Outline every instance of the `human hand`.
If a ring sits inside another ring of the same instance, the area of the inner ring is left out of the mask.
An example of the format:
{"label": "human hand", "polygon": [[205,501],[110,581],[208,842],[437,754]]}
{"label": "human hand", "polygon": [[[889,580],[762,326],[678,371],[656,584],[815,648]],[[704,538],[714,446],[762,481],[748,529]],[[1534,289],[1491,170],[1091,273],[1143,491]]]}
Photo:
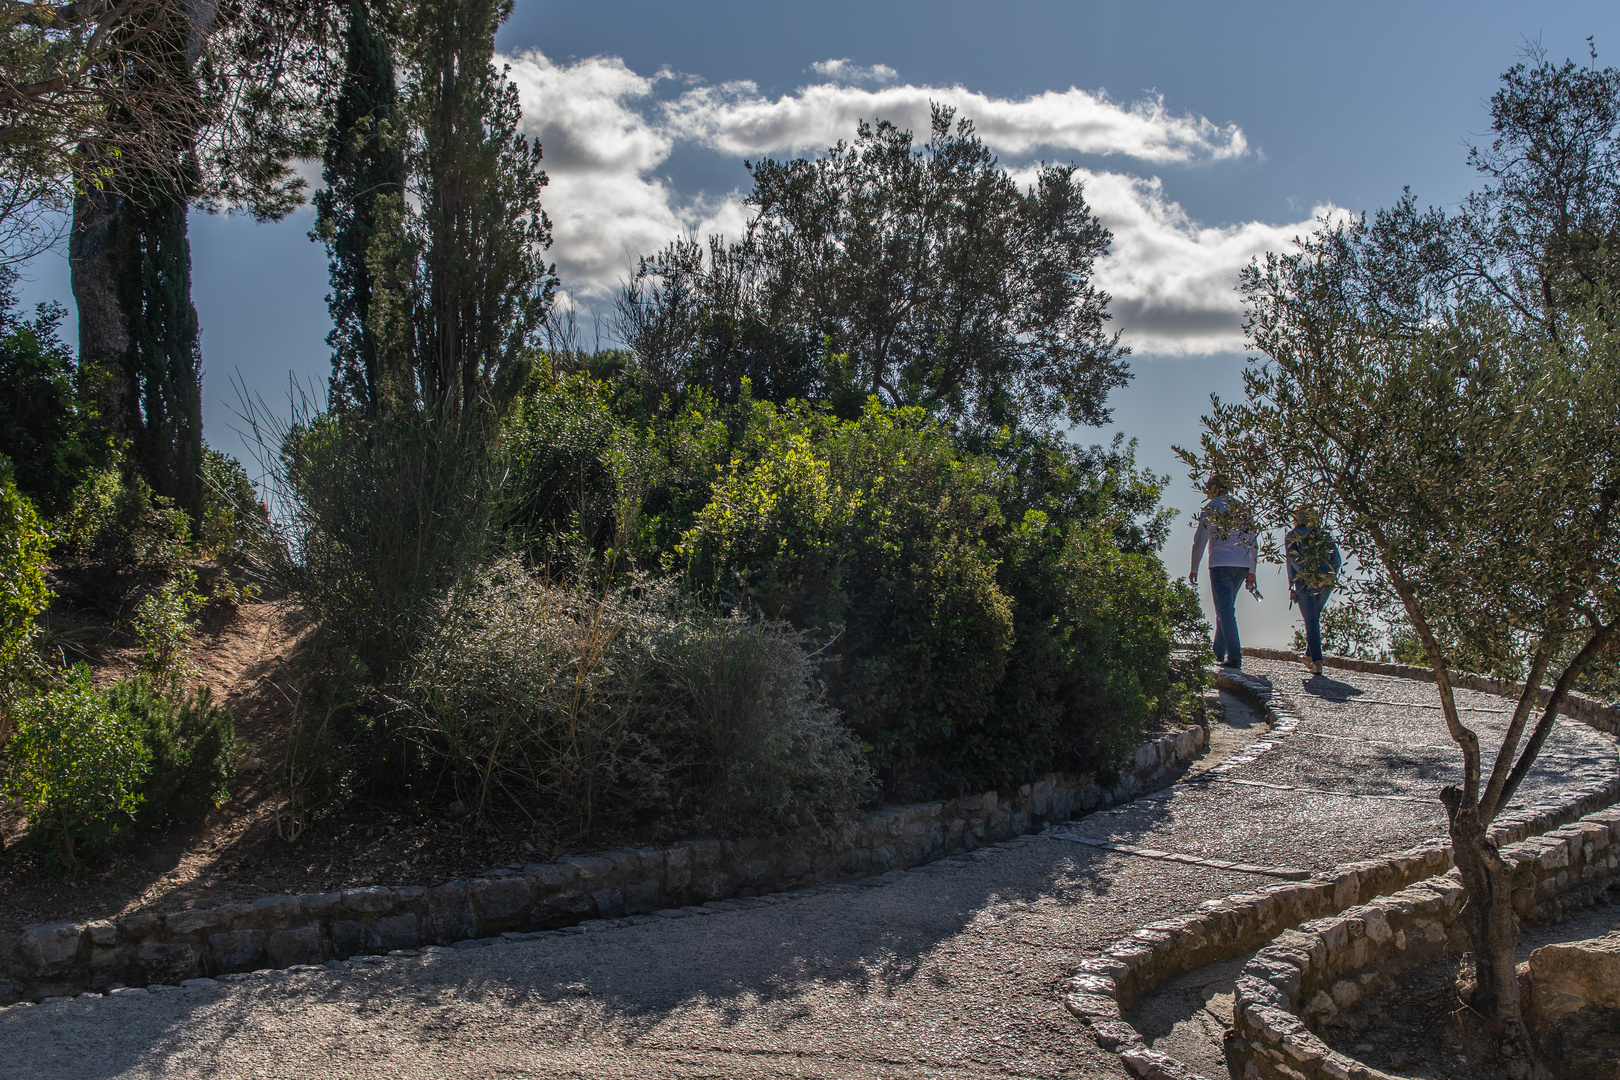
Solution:
{"label": "human hand", "polygon": [[1246,587],[1251,590],[1255,589],[1257,580],[1254,573],[1250,572],[1247,577],[1246,583]]}
{"label": "human hand", "polygon": [[1198,576],[1196,571],[1192,571],[1188,576],[1188,581],[1196,586]]}

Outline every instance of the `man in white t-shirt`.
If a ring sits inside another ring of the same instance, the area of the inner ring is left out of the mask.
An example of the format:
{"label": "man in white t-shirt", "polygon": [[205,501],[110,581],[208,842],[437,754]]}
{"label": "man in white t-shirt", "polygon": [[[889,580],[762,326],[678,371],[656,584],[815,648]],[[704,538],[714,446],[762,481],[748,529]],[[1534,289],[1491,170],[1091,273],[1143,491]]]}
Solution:
{"label": "man in white t-shirt", "polygon": [[1213,648],[1217,660],[1223,667],[1239,669],[1242,662],[1241,644],[1235,614],[1235,602],[1239,589],[1245,585],[1254,590],[1258,542],[1257,533],[1245,510],[1228,498],[1226,480],[1217,474],[1209,477],[1203,490],[1208,501],[1200,513],[1192,553],[1191,571],[1188,580],[1196,586],[1199,564],[1207,547],[1215,625]]}

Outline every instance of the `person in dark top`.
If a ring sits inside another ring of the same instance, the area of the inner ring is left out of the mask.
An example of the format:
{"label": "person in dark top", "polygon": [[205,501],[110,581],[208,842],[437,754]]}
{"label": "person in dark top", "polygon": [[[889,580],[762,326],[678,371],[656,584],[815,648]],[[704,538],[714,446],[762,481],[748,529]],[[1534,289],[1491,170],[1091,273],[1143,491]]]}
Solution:
{"label": "person in dark top", "polygon": [[1294,528],[1285,536],[1286,567],[1290,594],[1299,607],[1304,620],[1307,649],[1306,667],[1314,674],[1320,675],[1323,668],[1320,623],[1322,612],[1334,587],[1342,559],[1338,548],[1310,511],[1302,507],[1295,511],[1293,517]]}

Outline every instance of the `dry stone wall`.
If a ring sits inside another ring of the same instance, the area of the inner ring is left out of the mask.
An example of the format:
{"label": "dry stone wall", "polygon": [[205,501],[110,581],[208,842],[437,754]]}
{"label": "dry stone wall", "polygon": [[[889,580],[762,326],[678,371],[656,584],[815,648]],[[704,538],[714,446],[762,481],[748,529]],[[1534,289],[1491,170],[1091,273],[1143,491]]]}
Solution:
{"label": "dry stone wall", "polygon": [[1208,728],[1192,726],[1141,744],[1114,786],[1105,788],[1088,776],[1049,775],[1005,798],[994,791],[938,802],[886,807],[832,833],[731,840],[708,839],[561,859],[428,887],[369,887],[322,894],[269,896],[208,909],[136,913],[120,919],[28,926],[19,933],[0,933],[0,1005],[117,986],[175,985],[189,978],[319,963],[356,955],[553,929],[592,919],[640,915],[663,909],[884,874],[1016,836],[1096,808],[1123,802],[1165,781],[1208,743]]}
{"label": "dry stone wall", "polygon": [[[1228,1054],[1245,1080],[1386,1080],[1388,1075],[1330,1049],[1310,1027],[1330,1023],[1383,985],[1390,974],[1434,959],[1467,933],[1456,918],[1468,894],[1455,870],[1327,918],[1312,920],[1281,934],[1250,961],[1236,983],[1233,1036],[1228,1042]],[[1504,848],[1503,855],[1513,867],[1515,911],[1529,921],[1558,921],[1567,906],[1588,901],[1596,894],[1620,884],[1620,810],[1607,809],[1550,832]]]}

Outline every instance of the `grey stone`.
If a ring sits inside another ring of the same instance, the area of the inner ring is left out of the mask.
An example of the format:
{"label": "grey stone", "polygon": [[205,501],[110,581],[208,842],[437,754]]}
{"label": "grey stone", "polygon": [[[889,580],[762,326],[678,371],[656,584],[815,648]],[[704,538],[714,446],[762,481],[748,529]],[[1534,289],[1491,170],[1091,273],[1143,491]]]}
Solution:
{"label": "grey stone", "polygon": [[526,917],[530,903],[530,891],[525,877],[513,877],[474,880],[471,884],[482,929],[488,929],[522,920]]}
{"label": "grey stone", "polygon": [[254,966],[263,951],[266,932],[258,930],[238,930],[211,934],[208,939],[209,949],[215,964],[223,970],[242,969]]}
{"label": "grey stone", "polygon": [[345,890],[341,893],[343,907],[352,912],[371,914],[383,913],[392,910],[393,904],[392,890],[384,886],[372,886],[370,887]]}
{"label": "grey stone", "polygon": [[429,890],[427,896],[428,919],[427,936],[432,940],[440,942],[450,942],[471,936],[476,930],[476,920],[472,906],[471,892],[467,882],[453,881]]}
{"label": "grey stone", "polygon": [[20,950],[24,958],[39,976],[51,976],[60,974],[70,966],[77,957],[83,933],[76,924],[69,922],[25,926],[21,934]]}
{"label": "grey stone", "polygon": [[625,890],[624,898],[626,910],[633,914],[641,914],[653,911],[659,907],[661,887],[656,879],[649,879]]}
{"label": "grey stone", "polygon": [[288,967],[300,964],[319,963],[323,958],[323,942],[319,924],[312,923],[293,929],[278,930],[270,934],[265,943],[266,956],[271,964],[280,967]]}
{"label": "grey stone", "polygon": [[85,924],[84,928],[93,943],[98,946],[115,946],[119,943],[120,935],[118,926],[109,920],[96,920]]}
{"label": "grey stone", "polygon": [[368,937],[368,943],[374,951],[388,951],[414,948],[421,943],[418,917],[412,913],[377,919],[371,928]]}
{"label": "grey stone", "polygon": [[602,889],[591,892],[591,899],[597,913],[604,918],[616,917],[623,911],[624,905],[623,897],[619,890],[613,889]]}
{"label": "grey stone", "polygon": [[166,914],[163,918],[164,929],[169,933],[175,935],[187,935],[201,931],[207,931],[219,928],[222,923],[217,913],[210,909],[199,909]]}
{"label": "grey stone", "polygon": [[199,974],[200,960],[194,947],[188,943],[147,942],[138,950],[137,961],[148,982],[167,982],[184,984],[184,980],[192,978]]}
{"label": "grey stone", "polygon": [[366,926],[357,920],[338,920],[331,925],[331,936],[332,952],[336,957],[345,959],[363,951],[366,941]]}

